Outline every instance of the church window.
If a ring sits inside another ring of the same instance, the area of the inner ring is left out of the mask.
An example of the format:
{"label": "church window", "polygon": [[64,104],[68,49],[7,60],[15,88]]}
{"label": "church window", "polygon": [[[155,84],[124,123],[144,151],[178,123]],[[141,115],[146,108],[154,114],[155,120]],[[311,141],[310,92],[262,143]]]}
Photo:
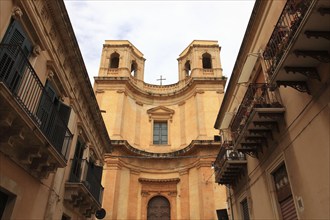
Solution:
{"label": "church window", "polygon": [[153,130],[153,144],[158,145],[167,144],[168,142],[168,128],[167,121],[154,121]]}
{"label": "church window", "polygon": [[190,61],[188,61],[190,60],[186,61],[184,68],[185,70],[186,76],[190,76],[191,70]]}
{"label": "church window", "polygon": [[118,68],[119,66],[119,59],[120,55],[119,54],[115,52],[115,53],[112,54],[110,58],[110,68]]}
{"label": "church window", "polygon": [[134,61],[132,61],[131,68],[131,75],[135,77],[137,76],[137,63]]}
{"label": "church window", "polygon": [[211,69],[212,67],[211,55],[209,53],[205,53],[202,55],[203,69]]}

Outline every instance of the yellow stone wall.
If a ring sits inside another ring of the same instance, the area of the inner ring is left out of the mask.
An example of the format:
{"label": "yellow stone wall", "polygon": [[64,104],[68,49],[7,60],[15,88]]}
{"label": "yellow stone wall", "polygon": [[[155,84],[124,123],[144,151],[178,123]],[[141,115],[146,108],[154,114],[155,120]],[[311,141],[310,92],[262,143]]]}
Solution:
{"label": "yellow stone wall", "polygon": [[[216,209],[226,209],[226,201],[225,188],[214,183],[214,176],[211,167],[221,143],[212,141],[219,132],[212,127],[223,98],[225,78],[222,77],[220,58],[220,49],[216,41],[194,41],[189,45],[199,50],[185,50],[179,57],[179,73],[183,77],[177,84],[160,86],[143,83],[143,78],[133,77],[124,70],[130,59],[139,52],[129,41],[106,41],[103,48],[99,77],[95,78],[94,90],[111,139],[114,143],[125,140],[127,144],[115,144],[113,152],[106,156],[103,179],[105,190],[103,198],[103,206],[107,212],[107,219],[146,219],[148,200],[157,195],[161,195],[167,198],[171,205],[171,219],[216,219]],[[182,74],[180,67],[181,60],[193,57],[198,61],[206,50],[212,55],[214,68],[204,74],[201,62],[192,64],[196,71],[195,75],[187,76]],[[158,146],[153,144],[153,120],[166,120],[168,124],[168,144]],[[118,69],[110,72],[103,68],[109,65],[104,63],[114,50],[114,47],[121,57]],[[124,50],[128,44],[132,50]],[[141,53],[140,61],[145,61]],[[158,156],[149,156],[156,153]],[[207,140],[207,144],[202,143]]]}

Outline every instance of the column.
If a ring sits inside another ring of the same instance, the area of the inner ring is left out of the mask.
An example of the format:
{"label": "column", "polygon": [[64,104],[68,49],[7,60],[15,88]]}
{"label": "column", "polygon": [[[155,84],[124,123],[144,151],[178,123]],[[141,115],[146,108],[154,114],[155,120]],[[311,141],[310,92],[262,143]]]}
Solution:
{"label": "column", "polygon": [[181,140],[180,142],[181,146],[184,145],[186,145],[186,134],[185,117],[185,102],[181,102],[180,104],[179,102],[180,118],[180,134]]}
{"label": "column", "polygon": [[107,218],[112,219],[117,219],[118,205],[118,200],[119,194],[118,196],[120,185],[120,181],[121,167],[120,162],[118,158],[114,159],[115,158],[106,158],[106,166],[104,170],[103,171],[103,175],[102,180],[105,190],[103,194],[103,203],[102,201],[103,207],[107,213]]}
{"label": "column", "polygon": [[128,206],[127,215],[128,219],[139,219],[139,216],[137,216],[138,212],[137,207],[138,209],[138,201],[139,195],[138,197],[139,184],[138,177],[139,179],[140,172],[139,170],[131,169],[130,171],[130,175],[129,194],[129,202]]}
{"label": "column", "polygon": [[215,211],[214,196],[213,183],[214,179],[213,175],[213,171],[211,168],[212,161],[210,160],[204,159],[200,159],[200,160],[197,166],[199,179],[198,184],[199,189],[200,209],[200,219],[206,219],[204,220],[210,219],[210,220],[215,218]]}
{"label": "column", "polygon": [[206,136],[205,119],[205,115],[203,99],[202,94],[203,96],[204,91],[200,90],[199,90],[195,92],[196,108],[196,120],[198,132],[198,139],[202,139],[200,138]]}
{"label": "column", "polygon": [[181,215],[181,219],[190,219],[190,212],[189,193],[189,173],[188,169],[183,170],[179,171],[180,179],[180,197]]}
{"label": "column", "polygon": [[124,90],[119,90],[117,91],[118,95],[117,110],[115,116],[116,117],[113,134],[113,139],[122,139],[123,120],[122,120],[124,117],[125,104],[125,100],[126,94]]}
{"label": "column", "polygon": [[138,146],[140,145],[140,141],[141,125],[141,109],[143,105],[143,103],[137,101],[136,104],[136,114],[135,129],[135,133],[134,144]]}

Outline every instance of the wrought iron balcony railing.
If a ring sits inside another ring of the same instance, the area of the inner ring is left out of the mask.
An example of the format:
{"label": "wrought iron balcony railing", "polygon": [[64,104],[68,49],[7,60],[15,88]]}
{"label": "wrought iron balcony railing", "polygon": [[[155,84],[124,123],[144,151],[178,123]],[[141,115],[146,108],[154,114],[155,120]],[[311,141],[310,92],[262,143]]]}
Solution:
{"label": "wrought iron balcony railing", "polygon": [[[72,137],[71,133],[64,122],[58,110],[58,106],[56,106],[47,93],[47,92],[29,61],[19,45],[10,45],[0,44],[0,80],[8,89],[11,93],[13,97],[30,118],[46,137],[50,143],[63,158],[63,159],[67,160],[68,151]],[[41,108],[41,104],[47,107],[47,115]]]}
{"label": "wrought iron balcony railing", "polygon": [[288,0],[273,31],[269,41],[266,46],[265,50],[263,54],[268,75],[271,79],[279,63],[282,58],[284,53],[287,49],[288,45],[290,44],[296,32],[308,10],[313,1],[311,0]]}
{"label": "wrought iron balcony railing", "polygon": [[233,185],[233,184],[237,183],[237,181],[247,163],[245,154],[229,148],[227,143],[223,143],[222,146],[214,164],[215,174],[215,179],[217,183],[222,184],[229,184]]}
{"label": "wrought iron balcony railing", "polygon": [[89,192],[98,203],[100,205],[102,204],[102,200],[103,192],[104,189],[101,183],[103,167],[94,165],[94,164],[87,161],[88,160],[80,159],[73,159],[71,168],[70,177],[68,182],[73,183],[81,183],[86,187]]}
{"label": "wrought iron balcony railing", "polygon": [[263,83],[254,83],[249,85],[238,110],[230,126],[234,141],[235,142],[240,135],[248,120],[253,110],[257,108],[282,108],[282,103],[281,105],[280,99],[275,92],[271,91],[271,87],[267,84]]}

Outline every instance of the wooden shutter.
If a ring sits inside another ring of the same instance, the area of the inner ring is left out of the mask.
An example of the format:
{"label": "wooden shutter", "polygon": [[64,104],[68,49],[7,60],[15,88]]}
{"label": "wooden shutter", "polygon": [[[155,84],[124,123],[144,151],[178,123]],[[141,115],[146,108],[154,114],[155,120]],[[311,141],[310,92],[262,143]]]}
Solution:
{"label": "wooden shutter", "polygon": [[284,201],[280,202],[280,207],[282,215],[282,218],[285,220],[294,220],[298,219],[292,195],[285,199]]}
{"label": "wooden shutter", "polygon": [[54,118],[52,121],[51,115],[52,117],[52,112],[54,109],[54,102],[55,102],[57,98],[55,90],[51,87],[50,83],[47,81],[42,95],[37,113],[37,115],[41,124],[41,128],[47,135],[48,136],[51,134],[54,121]]}
{"label": "wooden shutter", "polygon": [[[21,26],[17,20],[13,20],[8,29],[1,43],[4,44],[0,53],[0,77],[7,85],[12,91],[16,91],[26,67],[28,61],[27,57],[28,58],[32,50],[32,45],[26,34]],[[23,52],[22,54],[19,50],[20,47]]]}

